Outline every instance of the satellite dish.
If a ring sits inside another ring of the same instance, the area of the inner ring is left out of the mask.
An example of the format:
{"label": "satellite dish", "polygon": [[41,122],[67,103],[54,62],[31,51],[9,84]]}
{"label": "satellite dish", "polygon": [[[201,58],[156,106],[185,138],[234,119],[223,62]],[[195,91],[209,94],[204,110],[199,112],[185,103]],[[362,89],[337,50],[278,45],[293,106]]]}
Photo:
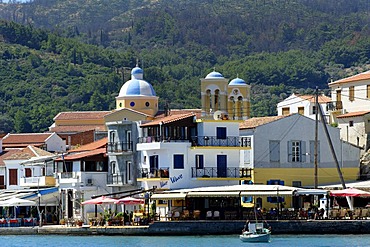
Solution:
{"label": "satellite dish", "polygon": [[213,115],[214,120],[220,120],[222,117],[222,111],[215,111]]}

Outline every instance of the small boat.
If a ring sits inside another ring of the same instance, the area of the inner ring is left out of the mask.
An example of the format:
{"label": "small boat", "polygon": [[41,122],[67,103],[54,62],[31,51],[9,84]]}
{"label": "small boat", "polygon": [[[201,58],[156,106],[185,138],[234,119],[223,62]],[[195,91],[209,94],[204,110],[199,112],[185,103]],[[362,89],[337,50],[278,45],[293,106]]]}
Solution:
{"label": "small boat", "polygon": [[270,242],[271,231],[268,229],[263,227],[263,223],[249,223],[248,226],[248,231],[244,231],[239,237],[241,241],[246,242]]}

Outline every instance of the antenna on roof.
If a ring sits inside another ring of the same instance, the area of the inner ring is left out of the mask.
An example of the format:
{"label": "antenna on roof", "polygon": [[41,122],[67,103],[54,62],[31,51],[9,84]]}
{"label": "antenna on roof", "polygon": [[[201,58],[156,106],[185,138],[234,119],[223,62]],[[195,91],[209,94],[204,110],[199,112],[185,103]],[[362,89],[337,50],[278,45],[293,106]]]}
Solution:
{"label": "antenna on roof", "polygon": [[216,70],[215,67],[213,68],[215,73]]}

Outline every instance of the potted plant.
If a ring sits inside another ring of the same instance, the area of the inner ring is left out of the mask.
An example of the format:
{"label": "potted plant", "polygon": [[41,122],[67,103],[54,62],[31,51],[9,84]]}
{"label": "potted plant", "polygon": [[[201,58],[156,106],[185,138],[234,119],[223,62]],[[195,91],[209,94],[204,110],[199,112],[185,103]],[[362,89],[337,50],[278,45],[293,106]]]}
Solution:
{"label": "potted plant", "polygon": [[61,225],[65,225],[65,219],[63,217],[61,220],[60,218],[59,224]]}

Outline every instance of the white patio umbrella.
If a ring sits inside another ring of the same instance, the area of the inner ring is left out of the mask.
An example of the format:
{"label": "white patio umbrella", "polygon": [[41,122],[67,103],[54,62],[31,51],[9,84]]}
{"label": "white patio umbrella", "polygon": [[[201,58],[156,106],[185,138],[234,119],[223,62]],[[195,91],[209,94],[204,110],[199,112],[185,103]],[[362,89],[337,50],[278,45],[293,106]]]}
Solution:
{"label": "white patio umbrella", "polygon": [[[0,206],[6,206],[10,207],[11,206],[15,207],[24,206],[35,206],[36,204],[36,202],[28,200],[15,197],[12,197],[12,198],[5,200],[1,202],[0,201]],[[16,213],[16,211],[14,209],[15,215]],[[16,215],[15,216],[16,219]]]}

